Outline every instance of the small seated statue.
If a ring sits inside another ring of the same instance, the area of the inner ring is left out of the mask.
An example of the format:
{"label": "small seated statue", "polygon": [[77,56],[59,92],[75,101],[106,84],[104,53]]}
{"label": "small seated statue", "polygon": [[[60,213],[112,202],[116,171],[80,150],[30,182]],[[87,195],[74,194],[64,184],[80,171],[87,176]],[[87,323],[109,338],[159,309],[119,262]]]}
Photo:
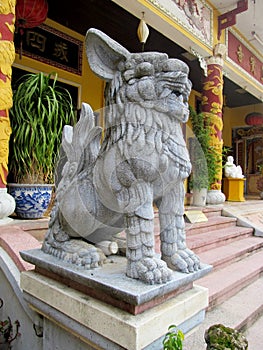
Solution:
{"label": "small seated statue", "polygon": [[224,174],[225,172],[225,177],[230,178],[244,178],[244,175],[243,175],[241,166],[237,166],[234,164],[234,160],[232,156],[228,156],[227,159],[227,161],[225,165],[225,169]]}

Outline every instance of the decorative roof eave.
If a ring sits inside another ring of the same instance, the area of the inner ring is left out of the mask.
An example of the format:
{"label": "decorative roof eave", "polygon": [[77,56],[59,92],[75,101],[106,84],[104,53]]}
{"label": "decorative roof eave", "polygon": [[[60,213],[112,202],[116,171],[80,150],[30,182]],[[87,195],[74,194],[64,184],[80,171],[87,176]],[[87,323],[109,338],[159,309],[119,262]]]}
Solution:
{"label": "decorative roof eave", "polygon": [[[228,55],[226,57],[225,71],[230,78],[244,89],[263,102],[263,95],[262,91],[263,83],[263,78],[261,77],[262,82],[259,80],[261,76],[257,77],[253,76],[253,74],[242,67],[242,65],[236,62]],[[246,40],[233,29],[228,29],[226,32],[226,45],[228,48],[228,52],[229,54],[229,47],[228,36],[229,31],[251,54],[257,58],[257,64],[260,64],[259,71],[263,75],[263,61],[261,57],[256,50],[251,49],[251,45],[248,44]]]}
{"label": "decorative roof eave", "polygon": [[262,54],[252,45],[250,43],[237,29],[233,27],[234,28],[230,28],[225,31],[225,38],[226,46],[228,46],[228,32],[231,32],[239,41],[261,61],[263,62],[263,54]]}
{"label": "decorative roof eave", "polygon": [[183,48],[190,53],[192,48],[202,57],[210,56],[212,54],[213,46],[213,8],[203,0],[198,0],[205,8],[207,12],[207,19],[209,16],[209,29],[207,33],[209,39],[205,40],[198,33],[191,30],[189,26],[185,25],[181,19],[172,14],[168,7],[164,7],[165,2],[176,6],[175,2],[171,0],[129,0],[128,2],[125,0],[112,0],[117,4],[122,7],[127,11],[131,13],[139,19],[141,18],[141,13],[145,12],[145,19],[147,23],[168,38]]}

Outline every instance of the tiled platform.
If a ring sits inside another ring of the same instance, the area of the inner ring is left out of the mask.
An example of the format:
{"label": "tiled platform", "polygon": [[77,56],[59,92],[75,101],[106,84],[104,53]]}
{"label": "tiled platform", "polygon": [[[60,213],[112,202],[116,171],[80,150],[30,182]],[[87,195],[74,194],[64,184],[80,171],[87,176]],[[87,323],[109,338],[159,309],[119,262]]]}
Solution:
{"label": "tiled platform", "polygon": [[247,200],[244,202],[225,202],[223,208],[223,212],[222,210],[223,215],[236,217],[238,225],[252,227],[255,229],[255,235],[259,236],[263,236],[263,200],[257,199],[257,197],[254,199]]}

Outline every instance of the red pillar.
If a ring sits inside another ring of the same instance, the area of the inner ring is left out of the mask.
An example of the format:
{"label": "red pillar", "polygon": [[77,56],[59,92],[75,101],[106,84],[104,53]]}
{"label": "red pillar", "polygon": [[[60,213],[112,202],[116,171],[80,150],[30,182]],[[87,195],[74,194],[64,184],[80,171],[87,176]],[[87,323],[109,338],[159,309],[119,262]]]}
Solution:
{"label": "red pillar", "polygon": [[16,0],[1,0],[0,11],[0,221],[12,220],[8,216],[14,212],[15,206],[15,201],[13,197],[7,193],[6,183],[7,185],[8,164],[9,142],[11,131],[9,116],[9,110],[12,106],[12,96],[11,81],[12,65],[15,58],[15,51],[13,39],[15,16],[15,8]]}
{"label": "red pillar", "polygon": [[9,116],[9,110],[12,106],[12,98],[11,79],[12,67],[15,57],[15,50],[13,40],[15,17],[15,8],[16,0],[2,0],[0,8],[0,188],[5,188],[8,170],[8,164],[9,142],[11,131]]}
{"label": "red pillar", "polygon": [[225,55],[226,49],[225,45],[221,44],[217,44],[214,49],[214,54],[206,60],[207,66],[207,76],[206,76],[203,84],[202,101],[202,112],[204,115],[207,124],[210,129],[212,138],[211,147],[210,149],[213,153],[218,165],[213,184],[211,185],[210,192],[208,195],[207,203],[214,204],[225,202],[225,195],[221,192],[222,172],[222,153],[223,143],[222,136],[223,122],[222,118],[223,98],[223,75],[222,71],[223,65],[223,59]]}

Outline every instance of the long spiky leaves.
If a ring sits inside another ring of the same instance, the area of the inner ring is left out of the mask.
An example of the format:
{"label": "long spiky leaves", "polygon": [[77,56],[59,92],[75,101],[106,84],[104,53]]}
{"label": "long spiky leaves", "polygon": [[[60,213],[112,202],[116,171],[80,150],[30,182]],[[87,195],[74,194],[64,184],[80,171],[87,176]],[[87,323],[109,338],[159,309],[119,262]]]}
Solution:
{"label": "long spiky leaves", "polygon": [[42,72],[37,74],[30,73],[23,76],[18,82],[17,88],[13,91],[13,106],[10,111],[12,131],[9,165],[10,172],[14,175],[17,181],[21,182],[26,175],[38,182],[48,182],[53,181],[55,163],[59,152],[63,128],[65,124],[72,124],[74,121],[74,114],[71,97],[68,91],[57,84],[57,74],[44,75]]}

